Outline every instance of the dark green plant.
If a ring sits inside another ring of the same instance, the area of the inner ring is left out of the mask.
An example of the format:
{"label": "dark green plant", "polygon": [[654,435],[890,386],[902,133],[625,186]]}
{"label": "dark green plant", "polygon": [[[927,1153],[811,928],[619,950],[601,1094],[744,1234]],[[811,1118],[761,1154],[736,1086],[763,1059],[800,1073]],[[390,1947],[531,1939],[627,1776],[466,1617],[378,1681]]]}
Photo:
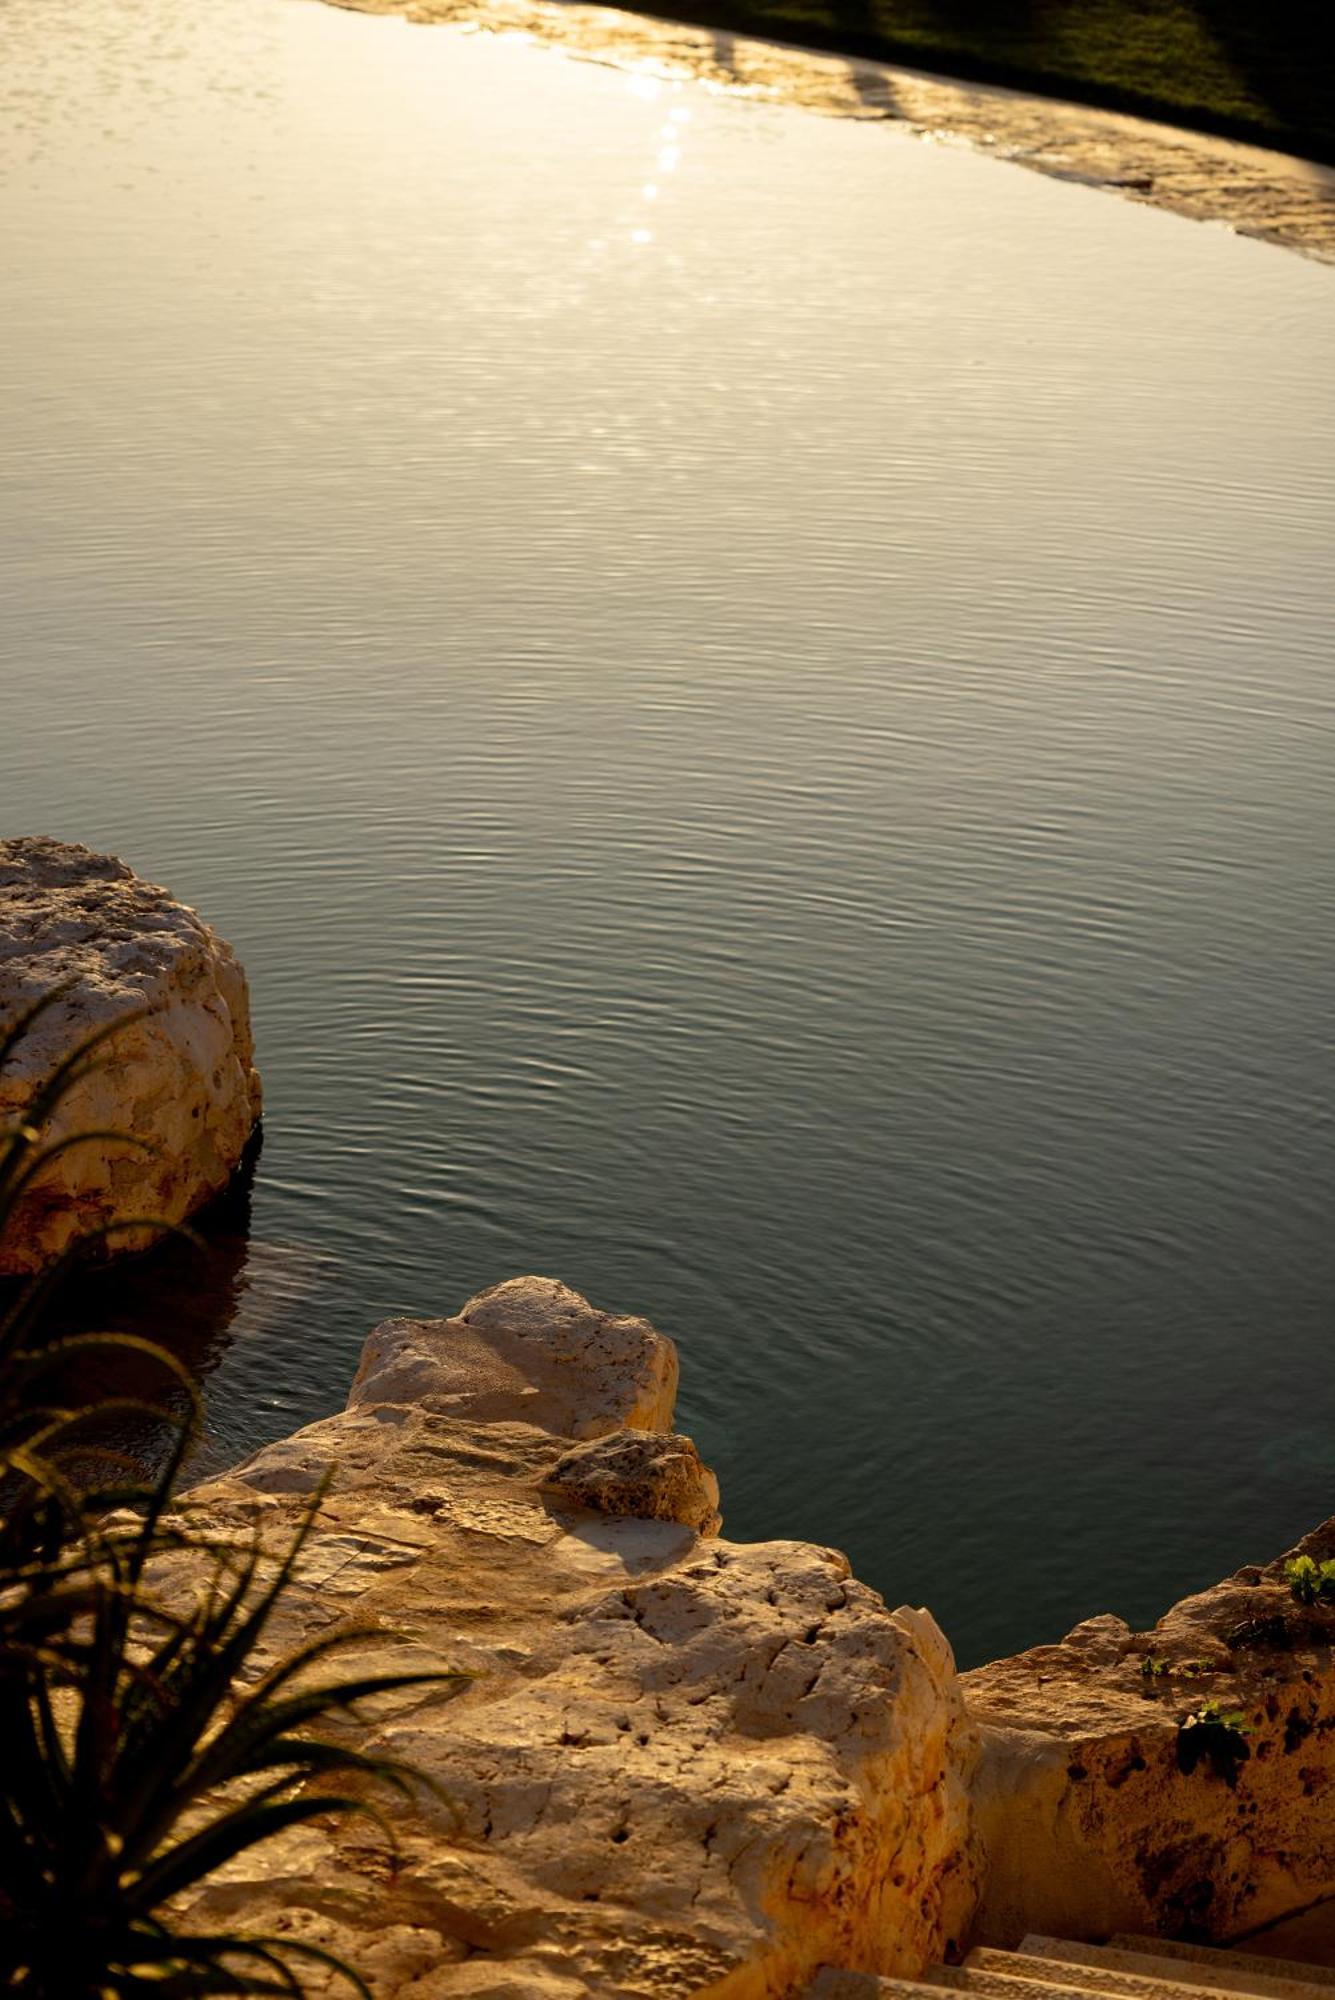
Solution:
{"label": "dark green plant", "polygon": [[1210,1661],[1202,1659],[1190,1659],[1173,1661],[1163,1656],[1148,1654],[1141,1658],[1140,1671],[1142,1677],[1148,1681],[1166,1677],[1177,1679],[1209,1674],[1214,1670]]}
{"label": "dark green plant", "polygon": [[[104,1230],[88,1232],[28,1283],[9,1285],[0,1322],[0,1649],[19,1644],[32,1626],[50,1645],[73,1613],[78,1600],[70,1595],[86,1565],[84,1543],[90,1524],[119,1499],[130,1498],[136,1483],[122,1459],[107,1447],[108,1426],[114,1419],[145,1409],[140,1398],[118,1398],[89,1409],[72,1392],[82,1361],[118,1348],[147,1358],[192,1409],[194,1392],[171,1355],[151,1342],[89,1333],[62,1336],[53,1331],[52,1307],[64,1278]],[[87,1038],[33,1090],[21,1119],[0,1125],[0,1243],[21,1217],[22,1202],[46,1168],[76,1145],[96,1143],[112,1136],[97,1131],[44,1139],[44,1132],[74,1086],[95,1067],[112,1027]],[[0,1073],[27,1032],[69,989],[60,985],[26,1008],[0,1034]]]}
{"label": "dark green plant", "polygon": [[1286,1561],[1284,1574],[1293,1596],[1300,1604],[1335,1603],[1335,1558],[1319,1562],[1305,1554]]}
{"label": "dark green plant", "polygon": [[[368,1815],[393,1836],[369,1791],[410,1797],[417,1777],[407,1766],[307,1732],[364,1698],[461,1679],[449,1670],[330,1675],[338,1653],[368,1636],[348,1626],[300,1648],[238,1693],[237,1677],[254,1666],[268,1624],[289,1587],[324,1494],[316,1494],[288,1545],[274,1555],[259,1540],[218,1534],[171,1500],[198,1403],[178,1364],[157,1344],[118,1335],[52,1335],[50,1306],[77,1245],[60,1264],[17,1289],[0,1321],[0,1743],[5,1747],[0,1814],[0,1987],[27,2000],[189,2000],[202,1995],[304,1994],[303,1970],[334,1971],[363,1996],[368,1990],[356,1971],[320,1948],[288,1939],[179,1930],[169,1907],[229,1859],[304,1821],[342,1812]],[[42,1133],[77,1079],[96,1061],[111,1029],[82,1044],[35,1092],[22,1123],[0,1130],[0,1236],[41,1169],[68,1146],[122,1135],[84,1134],[44,1143]],[[180,1412],[133,1397],[82,1409],[68,1391],[79,1361],[108,1346],[152,1359]],[[168,1416],[175,1445],[155,1478],[137,1481],[102,1431],[108,1409]],[[0,1034],[0,1065],[55,996],[50,994]]]}
{"label": "dark green plant", "polygon": [[1178,1769],[1190,1776],[1203,1760],[1231,1788],[1236,1786],[1239,1771],[1251,1754],[1246,1738],[1251,1732],[1241,1709],[1226,1710],[1216,1699],[1208,1699],[1180,1721],[1177,1742]]}
{"label": "dark green plant", "polygon": [[[202,1529],[189,1529],[165,1552],[152,1504],[132,1529],[99,1537],[82,1580],[88,1606],[49,1663],[38,1652],[0,1676],[0,1738],[9,1749],[0,1838],[0,1986],[45,2000],[161,1995],[301,1993],[295,1959],[336,1968],[359,1993],[368,1990],[352,1969],[315,1947],[275,1938],[182,1934],[164,1914],[165,1905],[240,1853],[303,1821],[353,1811],[386,1823],[362,1789],[327,1789],[369,1779],[410,1797],[413,1774],[404,1766],[304,1732],[360,1699],[457,1677],[406,1670],[314,1682],[313,1673],[367,1633],[346,1628],[305,1645],[239,1695],[233,1680],[255,1655],[316,1517],[318,1495],[276,1564],[266,1565],[258,1537],[242,1556],[231,1543],[210,1547]],[[172,1587],[172,1557],[185,1549],[189,1572]],[[150,1581],[149,1563],[170,1574]]]}

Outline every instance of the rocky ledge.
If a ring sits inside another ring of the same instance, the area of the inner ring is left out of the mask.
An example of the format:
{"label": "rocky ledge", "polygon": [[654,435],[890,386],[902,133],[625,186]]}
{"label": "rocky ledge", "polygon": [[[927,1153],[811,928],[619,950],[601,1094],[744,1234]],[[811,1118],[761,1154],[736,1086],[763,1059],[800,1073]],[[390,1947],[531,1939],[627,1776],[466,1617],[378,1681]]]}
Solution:
{"label": "rocky ledge", "polygon": [[[239,1924],[333,1947],[364,1970],[378,2000],[760,1999],[801,1993],[822,1968],[911,1976],[975,1943],[1012,1944],[1028,1930],[1092,1939],[1123,1929],[1230,1940],[1335,1894],[1333,1613],[1296,1603],[1281,1560],[1181,1603],[1147,1634],[1100,1616],[1051,1645],[957,1678],[947,1642],[925,1611],[887,1608],[834,1551],[786,1541],[740,1547],[719,1538],[718,1485],[689,1440],[671,1432],[678,1363],[672,1344],[642,1319],[605,1315],[552,1279],[521,1278],[479,1295],[450,1320],[390,1320],[371,1334],[346,1410],[271,1447],[194,1494],[213,1525],[285,1539],[323,1480],[330,1488],[272,1649],[350,1624],[364,1639],[344,1665],[383,1668],[391,1642],[410,1665],[450,1665],[471,1676],[460,1688],[392,1697],[356,1725],[360,1746],[410,1758],[443,1789],[405,1824],[397,1867],[359,1823],[312,1824],[224,1870],[189,1911],[190,1922]],[[1335,1523],[1303,1545],[1318,1558],[1335,1552]]]}
{"label": "rocky ledge", "polygon": [[[1335,1899],[1335,1610],[1295,1599],[1283,1558],[1182,1602],[1146,1634],[1097,1616],[1054,1644],[957,1678],[947,1643],[926,1611],[888,1608],[833,1551],[789,1541],[740,1546],[719,1538],[718,1487],[690,1440],[671,1431],[678,1365],[673,1344],[642,1319],[603,1314],[554,1280],[525,1277],[480,1294],[451,1319],[386,1321],[369,1338],[346,1410],[266,1449],[192,1496],[213,1528],[285,1542],[324,1481],[329,1491],[270,1642],[272,1653],[344,1626],[359,1636],[345,1669],[448,1665],[470,1676],[462,1685],[389,1697],[353,1725],[359,1747],[409,1758],[442,1788],[404,1823],[397,1866],[361,1822],[314,1822],[229,1865],[185,1913],[197,1925],[231,1924],[333,1947],[364,1971],[377,2000],[686,2000],[770,2000],[827,1990],[822,1970],[912,1977],[977,1943],[1013,1945],[1028,1931],[1092,1940],[1125,1930],[1229,1942]],[[1335,1554],[1334,1522],[1301,1545],[1317,1561]]]}
{"label": "rocky ledge", "polygon": [[945,1640],[925,1612],[888,1609],[834,1551],[785,1541],[741,1547],[718,1538],[717,1486],[689,1441],[670,1432],[677,1368],[673,1344],[643,1320],[605,1315],[553,1280],[523,1277],[479,1295],[448,1320],[388,1322],[372,1335],[346,1410],[275,1445],[193,1495],[213,1525],[286,1536],[323,1478],[332,1482],[273,1649],[352,1621],[382,1668],[389,1631],[409,1634],[407,1660],[467,1670],[464,1688],[384,1698],[358,1741],[411,1759],[440,1783],[449,1804],[427,1801],[403,1824],[397,1867],[363,1823],[311,1825],[229,1865],[189,1911],[191,1923],[225,1921],[333,1946],[361,1968],[379,2000],[520,2000],[707,1995],[746,2000],[796,1992],[823,1962],[905,1973],[944,1955],[961,1936],[980,1889],[967,1790],[976,1749]]}
{"label": "rocky ledge", "polygon": [[[1031,1930],[1080,1940],[1128,1930],[1233,1941],[1335,1903],[1335,1610],[1313,1583],[1299,1602],[1283,1557],[1184,1601],[1146,1634],[1097,1616],[1051,1645],[957,1678],[948,1643],[926,1611],[888,1608],[835,1551],[789,1541],[740,1546],[720,1539],[719,1484],[672,1422],[678,1372],[674,1345],[643,1319],[601,1313],[555,1280],[525,1277],[481,1293],[449,1320],[388,1320],[370,1335],[345,1410],[266,1449],[189,1497],[213,1530],[283,1550],[317,1494],[319,1517],[268,1636],[270,1662],[301,1641],[347,1629],[343,1670],[450,1666],[465,1678],[380,1699],[348,1724],[361,1747],[410,1760],[431,1780],[392,1855],[362,1820],[315,1819],[221,1869],[184,1913],[187,1920],[322,1943],[362,1969],[377,2000],[775,2000],[802,1992],[821,1969],[911,1977],[977,1943],[1010,1945]],[[43,1078],[88,1035],[138,1010],[71,1090],[46,1134],[130,1131],[146,1148],[107,1142],[63,1150],[24,1197],[0,1272],[38,1269],[81,1231],[138,1217],[183,1218],[224,1186],[259,1114],[244,975],[230,949],[192,912],[111,857],[48,840],[0,841],[0,1025],[59,986],[0,1080],[0,1120],[27,1114]],[[1294,1550],[1319,1564],[1335,1557],[1335,1521]]]}
{"label": "rocky ledge", "polygon": [[[0,1275],[33,1272],[59,1255],[76,1237],[141,1218],[179,1223],[223,1189],[240,1160],[260,1112],[260,1084],[254,1065],[246,977],[230,946],[166,890],[139,880],[121,860],[44,837],[0,840],[0,1028],[58,986],[67,990],[37,1018],[0,1073],[0,1123],[25,1117],[42,1082],[86,1037],[126,1019],[68,1091],[43,1133],[50,1144],[83,1132],[98,1134],[99,1144],[74,1144],[59,1152],[28,1188],[0,1246]],[[154,1231],[119,1229],[105,1246],[109,1253],[142,1248]],[[105,1138],[107,1132],[131,1135],[127,1143]]]}
{"label": "rocky ledge", "polygon": [[1300,1553],[1321,1561],[1335,1555],[1335,1520],[1266,1567],[1250,1567],[1175,1606],[1149,1632],[1135,1633],[1110,1614],[1090,1619],[1056,1645],[1042,1646],[961,1677],[966,1699],[983,1741],[973,1798],[989,1862],[974,1934],[990,1943],[1010,1945],[1029,1931],[1088,1939],[1126,1931],[1227,1942],[1250,1936],[1335,1898],[1335,1610],[1296,1602],[1285,1564]]}

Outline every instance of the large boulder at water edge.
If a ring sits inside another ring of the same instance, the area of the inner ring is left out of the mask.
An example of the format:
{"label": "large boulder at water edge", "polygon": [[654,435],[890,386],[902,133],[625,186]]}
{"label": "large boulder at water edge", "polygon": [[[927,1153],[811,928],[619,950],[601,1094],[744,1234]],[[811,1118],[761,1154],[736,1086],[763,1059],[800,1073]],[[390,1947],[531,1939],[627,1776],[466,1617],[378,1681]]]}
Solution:
{"label": "large boulder at water edge", "polygon": [[[0,1123],[24,1119],[44,1081],[87,1037],[123,1019],[42,1128],[49,1143],[87,1131],[127,1135],[124,1143],[102,1138],[62,1150],[27,1187],[0,1240],[0,1275],[38,1271],[83,1233],[142,1218],[179,1223],[223,1189],[240,1160],[261,1110],[245,975],[233,951],[200,917],[161,888],[142,881],[117,857],[47,838],[0,839],[0,1031],[34,1001],[60,987],[68,989],[41,1013],[0,1070]],[[143,1248],[155,1231],[142,1227],[117,1231],[103,1247],[108,1254]]]}
{"label": "large boulder at water edge", "polygon": [[343,1672],[451,1666],[471,1675],[463,1685],[416,1687],[363,1706],[348,1725],[359,1748],[409,1758],[441,1787],[397,1820],[397,1857],[354,1819],[308,1822],[229,1862],[181,1912],[190,1928],[274,1934],[343,1953],[379,2000],[766,2000],[796,1994],[822,1963],[915,1973],[960,1939],[979,1890],[967,1784],[976,1749],[945,1640],[926,1613],[887,1607],[833,1551],[796,1542],[738,1545],[717,1538],[717,1485],[687,1440],[671,1432],[676,1350],[647,1320],[602,1312],[553,1279],[525,1277],[480,1294],[447,1319],[389,1322],[371,1334],[349,1407],[270,1447],[193,1495],[212,1532],[284,1546],[324,1479],[333,1483],[254,1667],[267,1667],[298,1641],[346,1632]]}

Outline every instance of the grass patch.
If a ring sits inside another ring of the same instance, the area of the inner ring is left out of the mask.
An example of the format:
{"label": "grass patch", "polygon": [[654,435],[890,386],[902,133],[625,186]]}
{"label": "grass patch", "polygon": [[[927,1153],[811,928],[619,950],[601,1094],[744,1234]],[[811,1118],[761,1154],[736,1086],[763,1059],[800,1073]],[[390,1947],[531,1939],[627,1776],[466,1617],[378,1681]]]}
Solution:
{"label": "grass patch", "polygon": [[1335,163],[1335,0],[1125,0],[675,0],[671,7],[647,7],[700,25],[766,35],[808,46],[914,65],[973,79],[997,81],[1260,143]]}

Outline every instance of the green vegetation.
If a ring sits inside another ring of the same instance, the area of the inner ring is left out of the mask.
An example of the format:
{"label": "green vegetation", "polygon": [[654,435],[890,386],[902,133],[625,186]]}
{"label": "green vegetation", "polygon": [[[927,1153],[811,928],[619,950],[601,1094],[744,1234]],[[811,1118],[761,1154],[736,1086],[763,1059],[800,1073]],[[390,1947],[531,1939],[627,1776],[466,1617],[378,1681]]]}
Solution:
{"label": "green vegetation", "polygon": [[[58,1269],[14,1291],[0,1318],[0,1739],[5,1749],[0,1801],[0,1988],[29,2000],[187,2000],[206,1995],[303,1995],[303,1972],[337,1973],[354,1992],[369,1994],[357,1973],[324,1951],[289,1939],[184,1933],[173,1924],[170,1900],[201,1884],[217,1867],[289,1827],[334,1813],[364,1813],[393,1835],[373,1800],[377,1789],[409,1796],[417,1776],[407,1766],[307,1732],[363,1697],[461,1678],[449,1672],[392,1671],[339,1678],[327,1672],[336,1653],[367,1635],[346,1626],[305,1646],[254,1678],[261,1639],[286,1590],[321,1501],[318,1494],[288,1545],[276,1553],[197,1518],[171,1495],[198,1408],[190,1383],[165,1349],[117,1335],[55,1335],[49,1328]],[[0,1126],[0,1235],[19,1195],[56,1149],[42,1146],[41,1129],[77,1076],[99,1060],[99,1036],[52,1074],[21,1125]],[[78,1364],[111,1346],[158,1370],[165,1396],[79,1402]],[[136,1478],[117,1440],[132,1415],[170,1425],[175,1445],[155,1479]],[[0,1034],[2,1062],[53,994]],[[190,1421],[168,1415],[168,1400],[187,1403]]]}
{"label": "green vegetation", "polygon": [[1335,161],[1335,5],[1322,0],[1121,0],[873,0],[673,0],[672,15],[709,27],[766,35],[804,45],[1009,84],[1254,141],[1321,160]]}
{"label": "green vegetation", "polygon": [[1231,1788],[1235,1786],[1241,1766],[1251,1755],[1246,1738],[1251,1733],[1242,1709],[1225,1710],[1217,1700],[1209,1699],[1180,1721],[1177,1744],[1178,1769],[1190,1776],[1202,1761]]}
{"label": "green vegetation", "polygon": [[1285,1576],[1294,1598],[1301,1604],[1310,1605],[1319,1602],[1326,1604],[1335,1603],[1335,1559],[1328,1559],[1319,1563],[1310,1556],[1301,1555],[1289,1560],[1285,1566]]}
{"label": "green vegetation", "polygon": [[1173,1662],[1162,1656],[1148,1654],[1142,1657],[1140,1668],[1141,1677],[1149,1681],[1163,1677],[1184,1678],[1207,1674],[1213,1670],[1210,1662],[1202,1659],[1190,1659]]}

